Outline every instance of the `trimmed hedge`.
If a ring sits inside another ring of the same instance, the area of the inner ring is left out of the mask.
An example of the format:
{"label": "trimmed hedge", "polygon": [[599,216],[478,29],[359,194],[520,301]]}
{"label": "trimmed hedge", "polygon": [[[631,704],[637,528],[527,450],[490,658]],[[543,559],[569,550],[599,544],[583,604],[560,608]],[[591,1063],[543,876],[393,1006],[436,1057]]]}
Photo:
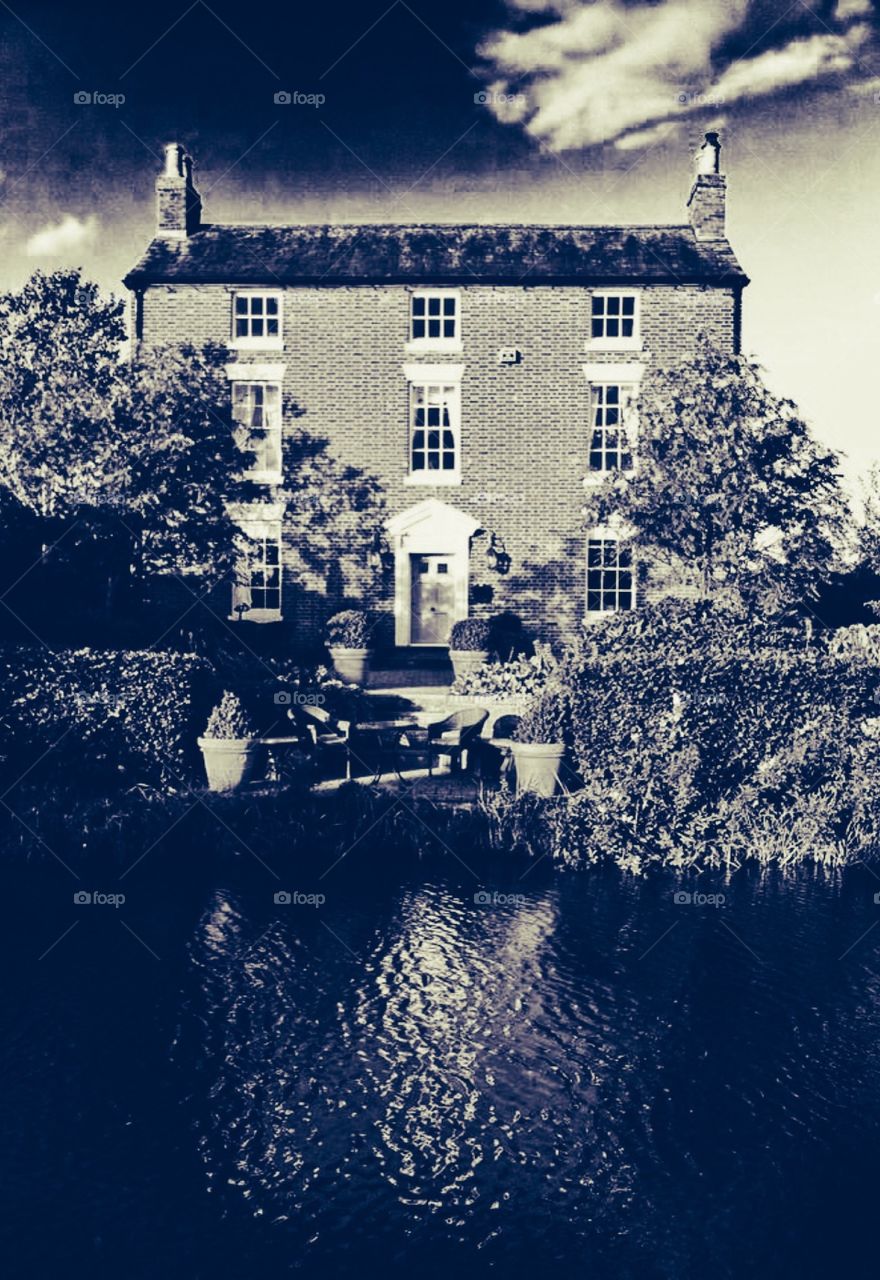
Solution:
{"label": "trimmed hedge", "polygon": [[68,650],[57,652],[23,648],[0,653],[0,737],[4,774],[13,782],[27,770],[29,783],[43,777],[77,786],[93,784],[130,786],[141,783],[179,789],[201,778],[201,764],[196,742],[219,691],[212,667],[203,658],[174,652]]}

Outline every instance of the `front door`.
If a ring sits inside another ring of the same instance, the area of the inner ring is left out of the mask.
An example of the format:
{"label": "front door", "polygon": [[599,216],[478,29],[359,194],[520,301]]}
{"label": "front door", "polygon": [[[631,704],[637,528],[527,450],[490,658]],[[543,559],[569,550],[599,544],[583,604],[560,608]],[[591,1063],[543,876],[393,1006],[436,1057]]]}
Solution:
{"label": "front door", "polygon": [[450,556],[428,554],[412,556],[411,644],[442,645],[448,644],[451,627],[454,619],[455,590],[454,559]]}

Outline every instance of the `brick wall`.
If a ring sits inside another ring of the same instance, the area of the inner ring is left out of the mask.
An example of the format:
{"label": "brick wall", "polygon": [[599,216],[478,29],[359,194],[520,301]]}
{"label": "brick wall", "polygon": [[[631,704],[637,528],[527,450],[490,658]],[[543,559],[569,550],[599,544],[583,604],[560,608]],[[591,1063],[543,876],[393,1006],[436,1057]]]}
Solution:
{"label": "brick wall", "polygon": [[[696,286],[651,286],[641,290],[642,353],[586,353],[590,316],[590,289],[564,286],[466,286],[462,291],[461,316],[463,351],[459,354],[406,352],[410,289],[402,286],[288,288],[284,291],[284,351],[238,352],[237,362],[284,363],[286,399],[293,398],[302,416],[284,423],[286,433],[302,429],[327,440],[340,460],[379,477],[392,515],[432,495],[461,509],[503,539],[512,562],[508,576],[490,572],[485,559],[486,537],[475,538],[471,559],[472,612],[484,615],[511,608],[534,630],[552,637],[575,627],[583,619],[585,560],[581,513],[589,431],[589,388],[581,366],[586,362],[672,364],[694,352],[700,334],[721,347],[734,348],[735,290]],[[460,486],[404,485],[408,456],[408,396],[403,364],[462,363],[462,482]],[[212,285],[151,286],[143,301],[143,338],[147,342],[229,340],[232,287]],[[305,637],[334,609],[341,588],[312,583],[307,591],[285,580],[285,624]],[[394,602],[391,579],[376,589],[372,604],[390,610]],[[496,355],[501,347],[517,347],[523,354],[519,365],[499,366]]]}

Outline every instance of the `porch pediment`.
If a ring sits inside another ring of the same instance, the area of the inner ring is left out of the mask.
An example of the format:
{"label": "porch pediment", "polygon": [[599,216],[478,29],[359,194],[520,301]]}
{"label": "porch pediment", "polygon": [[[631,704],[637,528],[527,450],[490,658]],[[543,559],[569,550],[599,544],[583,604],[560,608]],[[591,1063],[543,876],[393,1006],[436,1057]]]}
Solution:
{"label": "porch pediment", "polygon": [[480,529],[480,522],[467,513],[434,497],[429,497],[398,514],[385,522],[388,535],[398,544],[410,540],[414,534],[420,543],[435,544],[438,550],[443,549],[445,544],[458,544],[471,538]]}

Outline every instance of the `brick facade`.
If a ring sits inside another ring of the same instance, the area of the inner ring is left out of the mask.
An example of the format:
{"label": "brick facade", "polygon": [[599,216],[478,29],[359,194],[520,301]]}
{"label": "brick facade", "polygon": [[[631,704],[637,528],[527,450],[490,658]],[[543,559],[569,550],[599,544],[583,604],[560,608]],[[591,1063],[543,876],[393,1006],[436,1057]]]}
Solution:
{"label": "brick facade", "polygon": [[[391,518],[432,496],[472,518],[480,528],[471,540],[468,611],[477,616],[512,610],[537,634],[556,637],[582,624],[586,607],[585,535],[582,514],[590,432],[590,388],[584,365],[669,366],[695,354],[701,338],[730,351],[738,349],[741,290],[746,281],[724,239],[702,251],[710,262],[708,283],[677,283],[679,270],[668,268],[674,279],[661,283],[654,240],[664,229],[632,229],[620,229],[616,240],[638,263],[622,286],[639,294],[642,344],[639,350],[590,350],[591,299],[595,286],[590,280],[542,279],[540,254],[531,268],[491,282],[469,267],[463,280],[409,271],[410,279],[373,282],[367,278],[343,282],[314,267],[312,280],[299,284],[279,280],[279,266],[258,283],[233,261],[218,284],[213,264],[199,280],[185,241],[193,229],[183,228],[183,247],[159,239],[150,247],[160,265],[138,269],[127,281],[133,290],[132,324],[144,344],[230,342],[236,288],[277,290],[283,295],[283,349],[240,350],[230,357],[237,364],[283,365],[284,435],[289,441],[301,431],[324,441],[341,462],[379,480]],[[461,365],[461,484],[408,483],[409,388],[404,365]],[[290,566],[297,558],[289,521],[285,522],[284,626],[302,639],[312,638],[352,588],[342,575],[323,581],[296,576]],[[460,295],[460,351],[407,350],[412,289],[454,285]],[[716,204],[721,185],[709,178],[695,186],[695,223],[703,195],[714,204],[703,211],[709,239],[725,235]],[[395,601],[394,574],[374,574],[363,604],[392,613]],[[486,549],[493,533],[510,555],[510,571],[501,575],[487,562]],[[195,248],[210,251],[215,227],[191,237]],[[518,364],[498,363],[501,348],[515,348],[522,354]],[[490,241],[491,274],[498,275],[490,228],[482,228],[480,242]],[[498,228],[499,245],[509,245],[511,230]],[[695,227],[668,229],[702,240]],[[531,229],[543,244],[552,230]],[[369,228],[370,233],[395,233],[393,228]]]}

